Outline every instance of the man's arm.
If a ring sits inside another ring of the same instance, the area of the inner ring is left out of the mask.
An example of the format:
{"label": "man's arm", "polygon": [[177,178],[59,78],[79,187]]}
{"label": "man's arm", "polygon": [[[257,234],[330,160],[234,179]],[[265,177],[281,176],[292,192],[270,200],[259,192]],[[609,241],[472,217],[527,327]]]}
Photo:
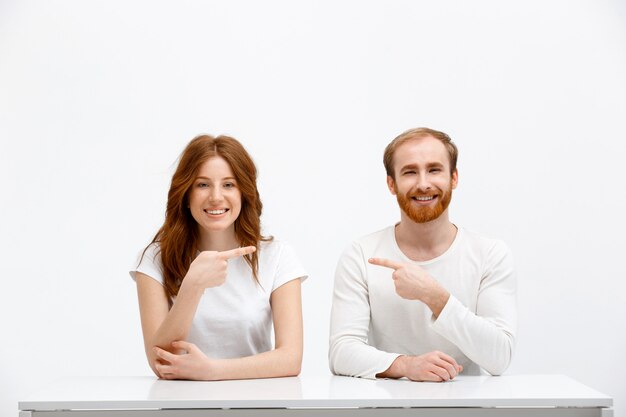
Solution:
{"label": "man's arm", "polygon": [[485,261],[486,269],[481,281],[477,302],[477,313],[473,313],[456,298],[450,294],[422,268],[413,264],[400,263],[385,259],[374,258],[368,261],[372,264],[394,269],[392,276],[397,294],[405,299],[421,301],[427,305],[433,313],[432,329],[455,344],[466,356],[493,375],[501,374],[509,365],[515,340],[516,316],[516,284],[512,257],[507,247],[502,242],[498,242],[490,248]]}
{"label": "man's arm", "polygon": [[478,293],[475,313],[471,311],[456,298],[452,295],[446,305],[432,325],[433,330],[459,347],[467,357],[493,375],[501,375],[510,364],[514,350],[517,325],[516,277],[512,255],[507,246],[502,242],[497,241],[488,251],[485,263],[485,271],[481,281]]}
{"label": "man's arm", "polygon": [[435,351],[417,356],[399,356],[386,371],[375,376],[382,378],[399,378],[406,377],[411,380],[416,381],[425,381],[438,382],[447,381],[453,379],[462,371],[463,367],[456,362],[453,358],[442,352]]}
{"label": "man's arm", "polygon": [[344,252],[337,266],[331,318],[330,348],[329,355],[331,371],[335,374],[368,378],[400,378],[405,377],[417,381],[447,381],[454,378],[463,369],[453,358],[441,352],[431,352],[418,356],[411,356],[381,351],[368,344],[368,337],[370,321],[370,310],[366,263],[361,248],[356,244]]}
{"label": "man's arm", "polygon": [[339,375],[354,376],[372,379],[389,368],[400,354],[381,351],[367,344],[370,320],[370,308],[365,263],[361,248],[357,244],[353,244],[342,255],[338,263],[335,276],[330,328],[329,366],[332,373]]}
{"label": "man's arm", "polygon": [[397,295],[405,299],[420,301],[427,305],[432,312],[434,317],[437,318],[449,300],[450,295],[448,291],[444,288],[434,279],[429,274],[426,270],[417,265],[398,262],[382,258],[371,258],[367,261],[371,264],[385,267],[393,270],[392,277]]}

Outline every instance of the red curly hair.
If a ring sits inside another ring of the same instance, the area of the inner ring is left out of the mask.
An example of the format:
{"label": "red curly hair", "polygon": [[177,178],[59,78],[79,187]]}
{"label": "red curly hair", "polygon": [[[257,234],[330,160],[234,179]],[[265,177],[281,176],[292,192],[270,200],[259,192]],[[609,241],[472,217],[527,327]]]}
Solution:
{"label": "red curly hair", "polygon": [[257,170],[252,159],[240,142],[231,137],[221,136],[199,135],[192,140],[181,154],[179,163],[172,179],[169,191],[164,223],[150,244],[158,243],[161,257],[165,290],[170,300],[177,295],[183,280],[198,250],[199,238],[199,228],[188,207],[189,195],[200,166],[212,157],[219,156],[228,162],[234,174],[242,199],[241,211],[234,224],[235,234],[241,246],[256,246],[257,251],[243,257],[252,270],[254,278],[258,281],[258,248],[260,241],[268,241],[273,238],[261,236],[260,218],[262,211],[262,204],[256,184]]}

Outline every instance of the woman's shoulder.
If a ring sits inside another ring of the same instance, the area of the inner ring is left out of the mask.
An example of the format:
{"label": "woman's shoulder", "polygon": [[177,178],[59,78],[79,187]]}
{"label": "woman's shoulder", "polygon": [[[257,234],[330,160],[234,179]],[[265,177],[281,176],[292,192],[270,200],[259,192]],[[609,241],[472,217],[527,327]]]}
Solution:
{"label": "woman's shoulder", "polygon": [[151,242],[145,249],[145,254],[150,254],[153,258],[157,257],[160,253],[160,242]]}
{"label": "woman's shoulder", "polygon": [[162,263],[160,253],[160,244],[157,242],[153,242],[140,252],[138,258],[135,268],[129,271],[132,278],[136,280],[136,271],[146,275],[147,275],[161,283],[163,282]]}
{"label": "woman's shoulder", "polygon": [[274,283],[273,289],[292,279],[299,277],[305,279],[308,275],[301,263],[292,245],[286,241],[274,238],[270,241],[261,242],[259,250],[259,262],[260,270],[271,271],[272,278]]}
{"label": "woman's shoulder", "polygon": [[140,265],[146,263],[161,266],[161,250],[159,242],[153,242],[149,245],[141,252],[138,264]]}
{"label": "woman's shoulder", "polygon": [[282,265],[299,264],[299,259],[293,246],[287,241],[281,239],[273,238],[271,240],[259,242],[259,264],[269,266],[271,265],[275,267]]}
{"label": "woman's shoulder", "polygon": [[270,236],[265,238],[267,240],[261,240],[258,245],[259,249],[263,250],[267,249],[268,250],[275,250],[279,247],[284,243],[283,241],[273,236]]}
{"label": "woman's shoulder", "polygon": [[286,241],[272,237],[271,240],[261,241],[259,244],[259,258],[266,257],[270,258],[279,257],[284,254],[290,256],[295,255],[295,251],[290,243]]}

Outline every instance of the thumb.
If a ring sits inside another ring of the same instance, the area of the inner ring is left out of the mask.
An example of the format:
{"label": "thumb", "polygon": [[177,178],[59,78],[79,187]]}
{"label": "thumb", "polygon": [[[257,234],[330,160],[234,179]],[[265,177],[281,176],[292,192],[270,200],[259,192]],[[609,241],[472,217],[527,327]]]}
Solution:
{"label": "thumb", "polygon": [[189,354],[193,349],[197,349],[196,345],[192,343],[190,343],[186,341],[173,341],[171,344],[173,348],[185,350]]}

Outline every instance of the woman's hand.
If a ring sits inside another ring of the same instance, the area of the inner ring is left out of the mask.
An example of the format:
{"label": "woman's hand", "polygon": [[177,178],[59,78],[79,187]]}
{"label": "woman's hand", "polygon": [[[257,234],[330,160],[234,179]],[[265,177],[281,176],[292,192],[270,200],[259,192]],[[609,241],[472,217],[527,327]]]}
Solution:
{"label": "woman's hand", "polygon": [[157,357],[155,367],[161,379],[212,380],[216,379],[214,361],[208,358],[195,344],[183,341],[174,341],[171,345],[176,351],[183,351],[183,354],[174,354],[158,347],[154,347],[153,349]]}
{"label": "woman's hand", "polygon": [[191,264],[183,283],[191,284],[200,289],[210,288],[222,285],[226,281],[228,260],[237,257],[253,253],[257,248],[253,246],[249,246],[220,252],[216,251],[203,251],[197,256]]}

